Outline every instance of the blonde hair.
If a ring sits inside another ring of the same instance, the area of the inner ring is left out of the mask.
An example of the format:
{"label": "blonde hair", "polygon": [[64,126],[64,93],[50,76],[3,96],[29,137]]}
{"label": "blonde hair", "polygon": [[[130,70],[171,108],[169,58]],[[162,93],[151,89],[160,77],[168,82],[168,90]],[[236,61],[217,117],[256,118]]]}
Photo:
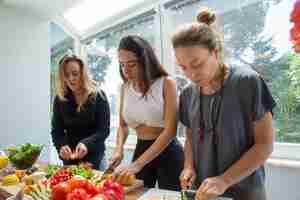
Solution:
{"label": "blonde hair", "polygon": [[206,7],[201,7],[198,14],[196,17],[196,22],[189,23],[181,26],[176,29],[172,36],[172,42],[173,48],[184,47],[194,46],[198,46],[206,48],[210,51],[218,50],[218,57],[220,68],[224,68],[223,36],[215,29],[214,23],[216,20],[216,16],[215,12],[211,9]]}
{"label": "blonde hair", "polygon": [[77,104],[78,104],[77,111],[79,112],[81,111],[84,104],[89,98],[95,98],[97,93],[97,85],[96,81],[93,80],[89,74],[88,70],[82,59],[81,59],[75,55],[65,55],[59,62],[59,67],[56,86],[56,94],[61,101],[67,101],[66,96],[68,90],[65,79],[65,73],[66,67],[69,62],[77,62],[80,67],[80,80],[82,92],[80,96],[79,97]]}

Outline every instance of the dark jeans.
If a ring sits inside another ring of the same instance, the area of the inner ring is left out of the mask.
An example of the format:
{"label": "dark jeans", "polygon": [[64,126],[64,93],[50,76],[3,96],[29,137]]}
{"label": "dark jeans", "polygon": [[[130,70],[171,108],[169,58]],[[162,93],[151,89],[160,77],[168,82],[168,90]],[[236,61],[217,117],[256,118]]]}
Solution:
{"label": "dark jeans", "polygon": [[226,193],[224,196],[230,197],[234,199],[232,200],[265,200],[267,199],[266,196],[265,186],[264,185],[261,185],[257,186],[253,186],[250,190],[249,188],[246,190],[238,188],[233,189],[229,189],[227,192],[227,196]]}
{"label": "dark jeans", "polygon": [[[158,182],[158,186],[162,189],[175,190],[179,191],[181,189],[180,184],[179,178],[180,174],[183,169],[184,159],[184,155],[182,146],[177,139],[174,139],[160,155],[150,162],[137,174],[137,178],[144,181],[144,186],[148,188],[154,188],[157,180]],[[149,148],[156,140],[141,140],[139,139],[137,143],[133,158],[133,162],[135,160]]]}

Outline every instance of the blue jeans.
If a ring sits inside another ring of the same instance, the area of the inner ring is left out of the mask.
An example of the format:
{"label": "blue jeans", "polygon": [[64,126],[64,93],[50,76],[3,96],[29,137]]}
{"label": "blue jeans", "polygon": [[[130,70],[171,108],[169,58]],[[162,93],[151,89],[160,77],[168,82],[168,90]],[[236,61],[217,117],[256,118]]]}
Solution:
{"label": "blue jeans", "polygon": [[100,163],[99,168],[100,171],[104,171],[107,167],[108,166],[107,159],[105,153],[104,154]]}

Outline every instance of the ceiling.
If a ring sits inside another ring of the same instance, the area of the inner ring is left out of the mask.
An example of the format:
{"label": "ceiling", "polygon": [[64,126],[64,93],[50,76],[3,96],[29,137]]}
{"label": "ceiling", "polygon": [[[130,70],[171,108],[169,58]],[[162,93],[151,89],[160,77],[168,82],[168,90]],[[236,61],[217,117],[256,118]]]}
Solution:
{"label": "ceiling", "polygon": [[131,8],[135,9],[139,7],[146,7],[154,2],[159,1],[157,0],[110,0],[105,4],[100,0],[0,0],[0,6],[3,6],[15,9],[19,12],[24,11],[40,18],[54,22],[62,28],[66,33],[74,38],[80,39],[85,34],[92,32],[99,27],[98,24],[103,25],[99,22],[102,22],[109,18],[116,19],[112,16],[122,12],[126,15],[132,12]]}
{"label": "ceiling", "polygon": [[63,13],[69,9],[75,6],[79,3],[83,1],[84,0],[31,0],[0,0],[0,3],[5,6],[19,9],[23,9],[35,15],[45,18],[52,18],[57,16]]}

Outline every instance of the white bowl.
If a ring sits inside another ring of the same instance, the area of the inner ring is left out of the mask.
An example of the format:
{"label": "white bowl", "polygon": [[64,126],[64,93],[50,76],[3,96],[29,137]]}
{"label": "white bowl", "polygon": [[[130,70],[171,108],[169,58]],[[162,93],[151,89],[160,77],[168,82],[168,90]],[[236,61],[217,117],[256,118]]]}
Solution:
{"label": "white bowl", "polygon": [[[33,200],[33,198],[27,195],[24,195],[23,199],[21,200]],[[9,197],[5,200],[15,200],[15,196],[10,196],[12,197]]]}

